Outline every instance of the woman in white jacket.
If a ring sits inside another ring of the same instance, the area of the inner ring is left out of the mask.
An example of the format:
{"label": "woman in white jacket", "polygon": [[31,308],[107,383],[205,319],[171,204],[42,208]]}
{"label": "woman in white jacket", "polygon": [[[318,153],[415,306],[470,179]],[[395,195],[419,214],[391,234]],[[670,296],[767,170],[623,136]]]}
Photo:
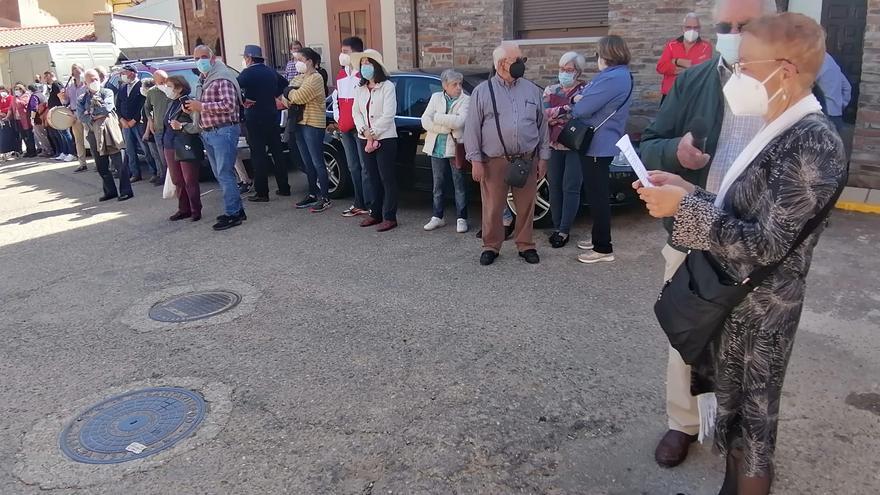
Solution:
{"label": "woman in white jacket", "polygon": [[442,92],[434,93],[421,119],[423,127],[427,132],[423,151],[431,157],[433,177],[433,215],[429,222],[424,226],[424,230],[430,231],[446,225],[444,218],[444,187],[447,173],[451,171],[457,212],[457,233],[464,233],[468,231],[467,216],[467,204],[465,180],[462,171],[454,166],[454,160],[457,145],[461,140],[469,106],[469,96],[464,94],[462,90],[463,75],[449,68],[441,74]]}
{"label": "woman in white jacket", "polygon": [[371,193],[370,216],[361,222],[362,227],[377,225],[377,231],[384,232],[397,227],[398,186],[396,172],[397,136],[395,120],[397,105],[395,85],[388,79],[388,72],[382,61],[382,55],[377,51],[369,49],[360,54],[351,55],[353,60],[359,60],[358,67],[362,79],[355,93],[353,116],[358,136],[359,145],[365,149],[364,164],[369,176]]}

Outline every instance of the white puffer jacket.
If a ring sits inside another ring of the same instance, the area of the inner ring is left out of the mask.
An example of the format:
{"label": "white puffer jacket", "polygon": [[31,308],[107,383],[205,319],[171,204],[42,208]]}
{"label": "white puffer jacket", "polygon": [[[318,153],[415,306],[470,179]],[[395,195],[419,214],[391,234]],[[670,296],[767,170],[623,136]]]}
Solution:
{"label": "white puffer jacket", "polygon": [[454,139],[447,139],[444,157],[449,158],[454,157],[456,142],[462,142],[463,133],[469,107],[469,96],[463,93],[453,104],[449,113],[445,112],[447,104],[443,91],[433,94],[426,109],[421,118],[423,128],[427,131],[423,151],[429,156],[433,155],[438,135],[445,134],[451,134]]}

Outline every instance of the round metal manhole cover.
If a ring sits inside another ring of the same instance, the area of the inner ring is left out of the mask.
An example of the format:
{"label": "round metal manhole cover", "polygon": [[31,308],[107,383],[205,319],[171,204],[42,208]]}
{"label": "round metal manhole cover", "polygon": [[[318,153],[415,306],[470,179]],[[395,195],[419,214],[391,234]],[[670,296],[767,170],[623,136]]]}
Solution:
{"label": "round metal manhole cover", "polygon": [[168,323],[177,323],[194,321],[212,317],[227,311],[238,305],[243,298],[235,292],[221,290],[195,292],[179,295],[155,304],[149,311],[149,317],[153,320]]}
{"label": "round metal manhole cover", "polygon": [[60,436],[60,449],[74,461],[91,464],[114,464],[150,456],[169,448],[192,435],[205,417],[206,405],[202,396],[190,390],[173,387],[159,387],[135,391],[113,397],[90,408],[78,416],[65,427]]}

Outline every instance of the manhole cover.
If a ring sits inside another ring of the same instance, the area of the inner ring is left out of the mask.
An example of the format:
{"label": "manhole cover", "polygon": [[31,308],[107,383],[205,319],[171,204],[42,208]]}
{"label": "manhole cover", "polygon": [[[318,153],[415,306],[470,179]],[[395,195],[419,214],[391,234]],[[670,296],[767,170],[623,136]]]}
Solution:
{"label": "manhole cover", "polygon": [[75,418],[62,432],[60,438],[60,449],[70,458],[79,462],[93,464],[111,464],[124,462],[149,456],[171,447],[178,442],[190,436],[198,427],[206,413],[205,400],[198,394],[186,389],[171,387],[161,387],[135,391],[113,397],[90,408]]}
{"label": "manhole cover", "polygon": [[179,295],[158,303],[149,309],[149,317],[153,320],[161,322],[176,323],[193,321],[208,318],[222,313],[231,309],[240,303],[242,299],[240,295],[231,291],[218,290],[214,291],[202,291]]}

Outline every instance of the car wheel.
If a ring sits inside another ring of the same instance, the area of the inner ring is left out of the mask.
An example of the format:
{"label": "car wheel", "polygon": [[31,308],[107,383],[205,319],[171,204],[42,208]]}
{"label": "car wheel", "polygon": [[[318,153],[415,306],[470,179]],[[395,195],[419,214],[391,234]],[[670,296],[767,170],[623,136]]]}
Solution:
{"label": "car wheel", "polygon": [[329,194],[332,199],[339,199],[347,196],[351,188],[351,180],[347,166],[342,156],[341,150],[331,145],[325,145],[323,155],[328,174],[329,184]]}
{"label": "car wheel", "polygon": [[[542,226],[550,223],[552,219],[551,212],[549,185],[547,177],[538,182],[537,187],[536,199],[533,220],[536,226]],[[508,193],[507,202],[509,207],[514,214],[517,214],[516,208],[513,199],[512,193]]]}

